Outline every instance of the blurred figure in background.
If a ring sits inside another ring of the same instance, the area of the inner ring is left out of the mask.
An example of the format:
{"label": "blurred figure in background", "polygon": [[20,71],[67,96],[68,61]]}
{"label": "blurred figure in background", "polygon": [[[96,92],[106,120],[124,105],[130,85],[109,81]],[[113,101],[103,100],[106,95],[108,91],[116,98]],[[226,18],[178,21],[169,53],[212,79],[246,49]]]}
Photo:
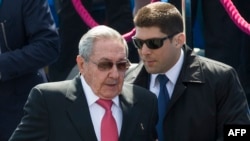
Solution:
{"label": "blurred figure in background", "polygon": [[133,15],[135,15],[140,8],[150,3],[152,1],[150,0],[131,0],[132,2],[133,4],[134,2],[133,9]]}
{"label": "blurred figure in background", "polygon": [[51,15],[47,0],[1,0],[0,3],[0,141],[7,141],[21,119],[23,115],[23,107],[25,102],[32,87],[40,83],[46,82],[46,77],[43,68],[55,61],[59,54],[59,39],[55,24]]}

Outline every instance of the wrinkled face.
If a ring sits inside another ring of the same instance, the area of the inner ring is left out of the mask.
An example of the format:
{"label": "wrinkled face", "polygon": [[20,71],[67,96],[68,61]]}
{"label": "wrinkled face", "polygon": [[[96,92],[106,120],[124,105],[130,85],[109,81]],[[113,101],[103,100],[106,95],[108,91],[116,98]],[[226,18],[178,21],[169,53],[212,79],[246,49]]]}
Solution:
{"label": "wrinkled face", "polygon": [[98,39],[95,43],[94,45],[92,54],[90,55],[90,59],[87,63],[81,56],[77,56],[77,62],[79,69],[81,73],[84,77],[86,81],[96,95],[101,98],[106,99],[111,99],[113,98],[121,92],[125,74],[126,69],[124,69],[124,62],[127,63],[126,50],[124,46],[121,42],[115,40],[109,39]]}
{"label": "wrinkled face", "polygon": [[[182,45],[178,43],[178,37],[176,36],[182,36],[178,34],[174,36],[173,35],[172,40],[168,39],[163,40],[163,43],[161,47],[156,49],[151,49],[144,43],[143,42],[142,48],[138,49],[138,52],[140,57],[143,62],[145,67],[148,72],[153,74],[158,73],[164,73],[166,72],[177,62],[180,55]],[[139,39],[139,40],[158,39],[164,39],[162,38],[169,36],[163,33],[162,33],[158,27],[136,27],[136,31],[135,38]]]}

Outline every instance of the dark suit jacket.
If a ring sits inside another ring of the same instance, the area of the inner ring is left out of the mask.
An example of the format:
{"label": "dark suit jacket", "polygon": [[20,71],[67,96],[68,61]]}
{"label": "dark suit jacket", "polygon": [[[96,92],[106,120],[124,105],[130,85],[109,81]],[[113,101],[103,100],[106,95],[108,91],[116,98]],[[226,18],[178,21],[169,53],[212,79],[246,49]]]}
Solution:
{"label": "dark suit jacket", "polygon": [[[209,58],[223,62],[235,68],[239,76],[240,81],[245,91],[248,98],[248,104],[250,104],[250,54],[250,36],[245,33],[238,27],[236,25],[232,20],[222,5],[219,0],[211,0],[209,1],[203,1],[202,9],[204,21],[203,29],[204,33],[204,40],[205,56]],[[250,1],[244,0],[231,0],[244,19],[249,23],[250,21],[250,14],[249,9],[250,5]]]}
{"label": "dark suit jacket", "polygon": [[[191,22],[192,25],[191,30],[195,25],[196,15],[198,11],[202,16],[199,22],[202,22],[201,29],[202,34],[203,32],[204,40],[205,56],[212,59],[225,63],[231,66],[235,69],[239,76],[240,81],[245,91],[248,100],[248,104],[250,104],[250,64],[250,36],[245,33],[238,27],[236,25],[230,17],[221,3],[220,0],[188,0],[191,4],[191,19],[188,18],[189,13],[186,13],[186,27],[189,27],[187,22]],[[249,13],[250,2],[246,0],[232,0],[232,1],[236,8],[244,19],[249,23],[250,21],[250,11]],[[173,4],[181,11],[182,1],[178,0],[169,0],[167,1]],[[193,39],[192,35],[187,37],[187,41]],[[193,34],[191,33],[187,33],[188,35]],[[199,7],[201,11],[198,10]],[[185,8],[188,9],[188,7]]]}
{"label": "dark suit jacket", "polygon": [[[224,124],[250,124],[249,111],[244,91],[243,91],[238,79],[236,72],[233,68],[224,64],[192,54],[190,48],[184,45],[184,63],[176,83],[167,111],[164,122],[164,134],[167,141],[218,141],[218,140],[222,141],[223,135],[223,128]],[[128,83],[133,83],[146,88],[149,88],[149,82],[150,76],[141,63],[136,67],[128,71],[125,78]]]}
{"label": "dark suit jacket", "polygon": [[[78,76],[72,80],[39,85],[32,89],[27,102],[24,108],[25,114],[20,124],[15,131],[9,141],[31,141],[35,140],[44,141],[97,141],[97,140],[92,123],[89,110],[86,99],[79,76]],[[123,115],[122,127],[119,139],[119,141],[151,141],[155,135],[155,127],[157,120],[157,99],[155,95],[146,89],[128,84],[124,84],[121,94],[119,95],[120,105],[122,109]]]}

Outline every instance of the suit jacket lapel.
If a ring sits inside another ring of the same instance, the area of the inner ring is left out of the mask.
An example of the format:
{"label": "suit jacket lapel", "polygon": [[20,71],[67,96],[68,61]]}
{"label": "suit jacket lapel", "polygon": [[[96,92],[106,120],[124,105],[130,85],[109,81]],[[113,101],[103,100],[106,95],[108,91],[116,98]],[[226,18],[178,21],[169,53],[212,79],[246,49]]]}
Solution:
{"label": "suit jacket lapel", "polygon": [[128,70],[132,72],[127,72],[132,74],[128,77],[126,75],[125,80],[126,82],[131,84],[135,84],[139,86],[143,87],[147,89],[149,89],[150,79],[150,74],[148,73],[147,72],[144,66],[143,67],[143,62],[140,62],[134,69]]}
{"label": "suit jacket lapel", "polygon": [[[138,121],[141,117],[135,115],[140,115],[140,113],[141,111],[137,109],[136,102],[137,104],[137,99],[134,97],[133,92],[134,94],[133,89],[126,89],[126,86],[124,86],[121,95],[119,96],[120,104],[123,113],[123,117],[121,133],[119,139],[119,141],[124,140],[134,140],[130,138],[132,137],[135,131]],[[126,85],[125,83],[124,85]]]}
{"label": "suit jacket lapel", "polygon": [[[91,118],[90,113],[87,102],[86,98],[83,91],[80,79],[80,77],[79,76],[74,79],[71,87],[70,85],[66,96],[71,100],[72,100],[72,104],[67,110],[69,117],[77,130],[82,139],[85,140],[97,141],[96,135],[95,134],[94,129]],[[70,97],[74,97],[75,95],[75,99],[69,98]]]}
{"label": "suit jacket lapel", "polygon": [[183,48],[184,52],[184,62],[180,73],[175,86],[172,97],[169,103],[169,105],[167,109],[167,113],[173,106],[176,102],[181,96],[184,92],[188,83],[204,83],[204,79],[202,70],[199,62],[197,59],[197,57],[188,46],[184,46]]}

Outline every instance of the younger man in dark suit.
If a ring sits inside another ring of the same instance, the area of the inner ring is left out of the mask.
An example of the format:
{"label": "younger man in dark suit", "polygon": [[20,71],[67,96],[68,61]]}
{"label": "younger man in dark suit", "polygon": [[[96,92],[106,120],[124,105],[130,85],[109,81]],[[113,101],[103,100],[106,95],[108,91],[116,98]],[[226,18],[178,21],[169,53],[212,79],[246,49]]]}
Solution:
{"label": "younger man in dark suit", "polygon": [[[154,141],[156,136],[155,126],[157,122],[157,101],[156,96],[146,89],[136,86],[127,84],[123,84],[126,71],[130,65],[128,58],[128,48],[126,42],[118,32],[106,26],[97,26],[88,31],[81,39],[79,45],[79,54],[76,59],[80,73],[74,79],[60,82],[53,82],[35,86],[30,93],[28,100],[24,108],[25,115],[9,141],[29,141],[33,140],[48,141],[106,141],[104,132],[110,134],[112,129],[116,132],[112,135],[108,135],[108,141]],[[108,123],[108,127],[104,127],[102,120],[106,119],[105,109],[99,103],[100,101],[105,102],[112,103],[111,109],[112,113],[111,117],[114,127],[109,129],[112,125]]]}
{"label": "younger man in dark suit", "polygon": [[[167,86],[168,94],[164,96],[169,99],[167,106],[158,106],[159,111],[158,114],[162,112],[161,108],[165,108],[165,115],[159,117],[162,121],[162,128],[157,129],[159,141],[223,141],[223,128],[225,124],[250,124],[250,116],[246,97],[238,78],[236,71],[231,67],[225,64],[196,55],[185,43],[185,35],[183,29],[183,22],[181,14],[173,5],[163,2],[154,2],[140,9],[135,16],[134,20],[136,31],[133,41],[141,58],[141,63],[136,67],[128,71],[126,77],[126,81],[130,83],[136,84],[151,90],[158,96],[160,89],[160,83],[158,78],[158,74],[164,74],[169,80],[165,86],[165,90]],[[160,105],[162,99],[158,99]]]}

